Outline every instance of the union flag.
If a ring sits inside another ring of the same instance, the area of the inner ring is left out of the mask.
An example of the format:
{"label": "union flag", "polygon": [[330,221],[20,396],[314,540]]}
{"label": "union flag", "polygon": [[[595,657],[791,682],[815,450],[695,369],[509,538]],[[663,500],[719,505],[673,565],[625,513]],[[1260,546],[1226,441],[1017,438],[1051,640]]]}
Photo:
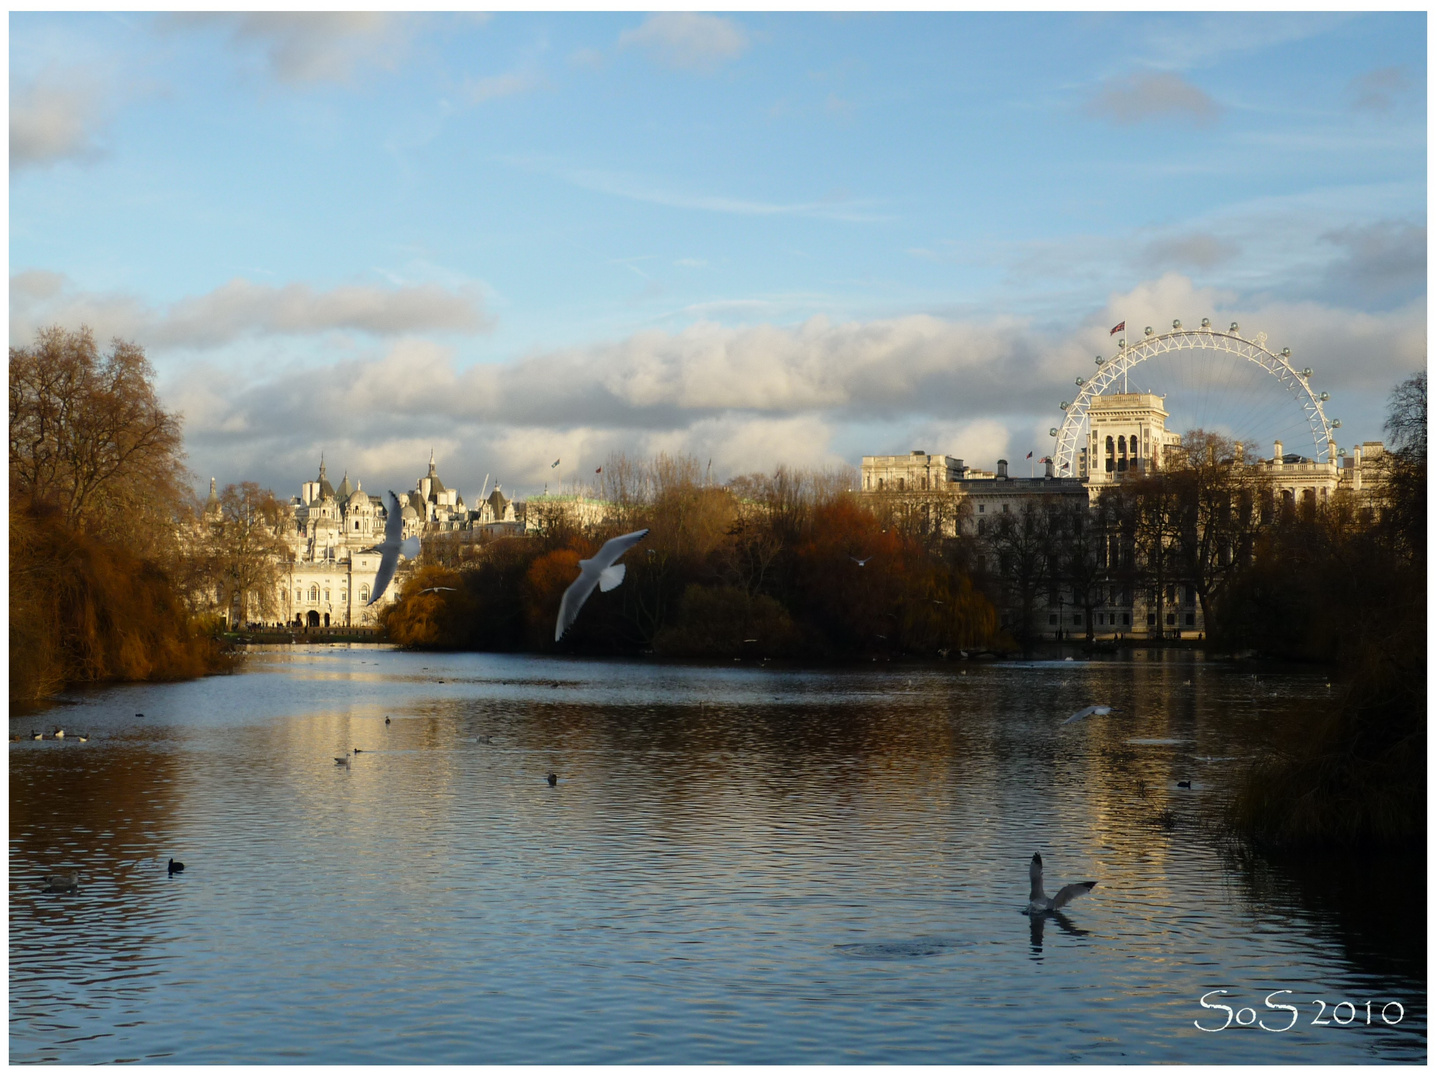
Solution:
{"label": "union flag", "polygon": [[1125,329],[1125,322],[1122,320],[1111,329],[1110,334],[1111,336]]}

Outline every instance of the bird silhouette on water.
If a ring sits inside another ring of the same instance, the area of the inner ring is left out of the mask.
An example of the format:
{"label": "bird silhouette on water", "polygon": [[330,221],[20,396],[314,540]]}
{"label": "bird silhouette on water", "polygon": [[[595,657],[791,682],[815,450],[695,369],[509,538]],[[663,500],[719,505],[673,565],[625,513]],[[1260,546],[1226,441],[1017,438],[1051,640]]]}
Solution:
{"label": "bird silhouette on water", "polygon": [[43,875],[44,892],[54,894],[78,892],[78,871],[71,870],[65,872]]}
{"label": "bird silhouette on water", "polygon": [[1177,787],[1184,789],[1192,789],[1192,782],[1188,780],[1184,780],[1177,782]]}
{"label": "bird silhouette on water", "polygon": [[558,782],[558,776],[552,772],[547,774],[547,784],[552,787],[556,786]]}
{"label": "bird silhouette on water", "polygon": [[1034,915],[1039,915],[1057,911],[1071,900],[1088,893],[1098,882],[1088,881],[1070,884],[1059,890],[1053,898],[1045,893],[1043,885],[1043,865],[1041,857],[1037,851],[1033,856],[1029,871],[1031,883],[1031,890],[1027,913]]}
{"label": "bird silhouette on water", "polygon": [[169,875],[173,875],[185,871],[185,864],[170,857],[168,864],[167,871]]}
{"label": "bird silhouette on water", "polygon": [[391,722],[391,718],[387,715],[385,718],[385,724],[390,726]]}

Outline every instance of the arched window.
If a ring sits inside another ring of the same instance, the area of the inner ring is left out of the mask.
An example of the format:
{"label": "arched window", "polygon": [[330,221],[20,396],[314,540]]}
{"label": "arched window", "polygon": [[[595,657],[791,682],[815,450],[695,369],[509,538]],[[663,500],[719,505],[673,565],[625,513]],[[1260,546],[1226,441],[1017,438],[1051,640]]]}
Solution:
{"label": "arched window", "polygon": [[368,603],[370,598],[369,594],[370,590],[368,585],[361,585],[359,592],[359,599],[361,603]]}
{"label": "arched window", "polygon": [[319,591],[317,586],[311,585],[309,592],[309,598],[311,602],[318,602],[319,596]]}
{"label": "arched window", "polygon": [[1138,455],[1138,440],[1137,436],[1133,435],[1130,438],[1130,453],[1132,457]]}

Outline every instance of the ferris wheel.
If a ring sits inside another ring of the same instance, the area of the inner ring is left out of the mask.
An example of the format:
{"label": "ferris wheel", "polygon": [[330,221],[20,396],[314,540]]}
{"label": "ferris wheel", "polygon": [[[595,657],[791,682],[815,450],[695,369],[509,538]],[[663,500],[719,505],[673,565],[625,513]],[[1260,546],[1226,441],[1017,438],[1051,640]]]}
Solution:
{"label": "ferris wheel", "polygon": [[1139,391],[1159,394],[1169,415],[1165,427],[1173,433],[1201,429],[1266,450],[1272,439],[1306,454],[1313,449],[1314,462],[1329,461],[1329,442],[1342,421],[1326,419],[1324,405],[1330,394],[1311,390],[1312,369],[1294,367],[1288,346],[1277,353],[1268,348],[1264,331],[1249,339],[1240,334],[1238,323],[1231,322],[1228,332],[1214,329],[1206,317],[1198,329],[1186,330],[1176,318],[1169,333],[1157,333],[1147,325],[1143,337],[1132,343],[1121,337],[1112,358],[1095,357],[1096,372],[1074,379],[1079,389],[1074,399],[1059,403],[1065,415],[1062,425],[1049,431],[1056,439],[1054,459],[1056,476],[1076,476],[1076,452],[1085,445],[1090,401],[1100,395]]}

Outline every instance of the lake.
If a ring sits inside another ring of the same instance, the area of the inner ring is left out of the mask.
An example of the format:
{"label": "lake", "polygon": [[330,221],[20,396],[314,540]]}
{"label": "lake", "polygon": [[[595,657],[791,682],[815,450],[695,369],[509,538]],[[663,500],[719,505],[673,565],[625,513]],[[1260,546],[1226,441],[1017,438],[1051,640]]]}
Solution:
{"label": "lake", "polygon": [[[1394,902],[1425,879],[1402,865],[1283,867],[1244,858],[1218,840],[1215,825],[1229,786],[1281,711],[1320,705],[1331,692],[1323,674],[1209,663],[1192,652],[1135,650],[1096,660],[803,670],[750,663],[710,666],[499,655],[405,653],[371,645],[255,648],[242,674],[181,684],[104,687],[10,724],[12,734],[63,727],[68,737],[10,743],[10,1062],[553,1063],[1424,1062],[1426,1058],[1425,905]],[[1097,887],[1047,919],[1024,915],[1032,854],[1043,856],[1047,890],[1094,878]],[[42,874],[78,869],[77,894],[45,893]],[[1116,710],[1062,727],[1058,720],[1093,702]]]}

